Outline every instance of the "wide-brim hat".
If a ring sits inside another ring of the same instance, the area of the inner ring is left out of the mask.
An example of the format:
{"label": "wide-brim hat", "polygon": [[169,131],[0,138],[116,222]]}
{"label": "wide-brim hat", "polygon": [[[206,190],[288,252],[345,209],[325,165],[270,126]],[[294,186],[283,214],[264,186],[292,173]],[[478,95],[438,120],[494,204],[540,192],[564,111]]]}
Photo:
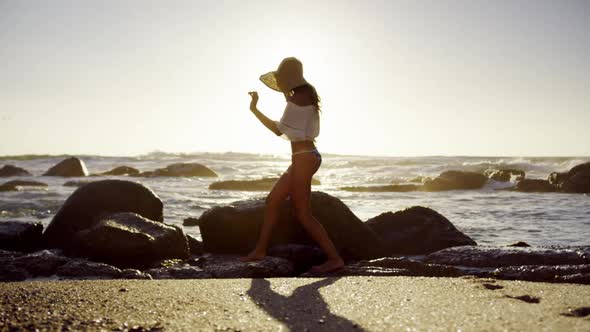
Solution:
{"label": "wide-brim hat", "polygon": [[289,57],[282,60],[277,70],[269,72],[260,76],[260,80],[267,86],[275,91],[284,92],[288,92],[297,87],[308,84],[303,75],[302,63],[294,57]]}

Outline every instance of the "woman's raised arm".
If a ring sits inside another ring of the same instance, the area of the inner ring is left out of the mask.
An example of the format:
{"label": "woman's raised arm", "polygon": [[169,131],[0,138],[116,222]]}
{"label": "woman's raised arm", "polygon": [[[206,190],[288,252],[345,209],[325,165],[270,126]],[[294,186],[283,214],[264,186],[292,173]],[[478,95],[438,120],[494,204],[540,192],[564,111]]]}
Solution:
{"label": "woman's raised arm", "polygon": [[252,99],[250,105],[250,109],[262,124],[278,136],[282,135],[282,133],[279,129],[274,121],[265,116],[262,112],[257,109],[257,103],[259,98],[256,90],[248,93]]}

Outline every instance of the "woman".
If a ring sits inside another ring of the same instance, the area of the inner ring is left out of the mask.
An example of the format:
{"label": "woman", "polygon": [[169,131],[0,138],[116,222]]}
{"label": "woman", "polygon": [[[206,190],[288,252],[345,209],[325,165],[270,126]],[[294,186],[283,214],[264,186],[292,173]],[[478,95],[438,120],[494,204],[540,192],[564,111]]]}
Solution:
{"label": "woman", "polygon": [[295,58],[291,57],[283,60],[276,71],[270,72],[261,76],[260,80],[272,89],[283,93],[287,102],[284,113],[280,121],[272,121],[257,109],[258,96],[257,92],[249,92],[251,99],[250,109],[261,122],[275,134],[291,141],[292,157],[292,162],[287,170],[276,183],[266,199],[264,220],[256,247],[247,257],[242,257],[243,261],[261,260],[265,257],[270,240],[272,228],[278,219],[280,206],[286,197],[290,195],[297,219],[309,234],[325,252],[328,259],[323,264],[313,267],[310,271],[316,273],[323,273],[333,271],[343,267],[344,263],[324,228],[313,216],[311,212],[311,180],[313,175],[319,168],[322,161],[321,156],[314,144],[315,139],[319,134],[319,98],[314,87],[304,80],[301,62]]}

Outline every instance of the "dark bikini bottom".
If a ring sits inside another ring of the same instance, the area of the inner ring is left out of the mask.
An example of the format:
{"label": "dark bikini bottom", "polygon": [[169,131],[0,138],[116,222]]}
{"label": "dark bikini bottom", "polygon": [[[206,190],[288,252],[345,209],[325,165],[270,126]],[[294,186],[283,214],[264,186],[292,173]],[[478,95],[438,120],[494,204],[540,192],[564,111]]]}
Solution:
{"label": "dark bikini bottom", "polygon": [[299,151],[292,154],[293,155],[295,155],[303,153],[311,153],[315,155],[319,162],[318,168],[320,164],[321,166],[322,161],[322,157],[321,155],[317,149],[312,149],[314,150],[309,150]]}

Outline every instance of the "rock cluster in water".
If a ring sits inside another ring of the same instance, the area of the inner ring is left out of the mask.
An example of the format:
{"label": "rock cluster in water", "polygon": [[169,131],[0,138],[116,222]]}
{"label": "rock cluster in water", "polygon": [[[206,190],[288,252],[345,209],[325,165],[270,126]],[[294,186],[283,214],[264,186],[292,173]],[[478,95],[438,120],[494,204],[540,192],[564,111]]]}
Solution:
{"label": "rock cluster in water", "polygon": [[[514,178],[516,182],[515,187],[501,189],[522,192],[535,192],[540,193],[551,192],[574,193],[590,193],[590,161],[573,167],[570,171],[563,173],[554,172],[549,175],[548,179],[529,179],[525,178],[526,174],[523,170],[513,169],[492,169],[486,170],[482,173],[452,170],[443,172],[437,177],[433,179],[421,177],[409,180],[410,183],[404,184],[397,183],[389,185],[373,186],[358,186],[340,187],[341,190],[356,192],[398,192],[421,191],[432,192],[454,190],[471,190],[483,188],[489,180],[500,182],[507,182]],[[423,184],[414,184],[417,182]]]}
{"label": "rock cluster in water", "polygon": [[[68,157],[54,165],[45,172],[42,176],[70,177],[103,176],[120,176],[143,177],[157,177],[161,176],[172,177],[217,177],[218,175],[211,169],[199,163],[177,163],[169,165],[167,167],[149,171],[141,172],[137,169],[126,165],[116,167],[110,170],[94,174],[89,174],[86,166],[83,160],[77,157]],[[0,170],[0,177],[18,177],[33,176],[30,172],[22,168],[12,165],[4,165]]]}
{"label": "rock cluster in water", "polygon": [[[182,229],[163,223],[161,200],[148,188],[138,183],[120,180],[105,180],[90,183],[78,188],[68,199],[45,230],[40,223],[0,222],[0,281],[11,281],[42,277],[55,277],[65,279],[94,278],[176,279],[187,278],[239,278],[310,276],[308,268],[325,260],[324,255],[297,222],[289,200],[285,200],[280,211],[280,220],[274,233],[268,257],[261,261],[244,263],[237,258],[253,248],[263,217],[265,202],[263,198],[248,200],[212,208],[194,221],[201,229],[203,242],[185,234]],[[365,222],[360,221],[339,199],[322,192],[312,192],[312,209],[315,216],[324,226],[347,262],[345,268],[325,275],[394,275],[455,277],[469,275],[505,279],[590,284],[590,247],[564,248],[545,248],[525,247],[523,243],[516,247],[480,247],[443,216],[426,207],[414,207],[398,212],[386,212]]]}

